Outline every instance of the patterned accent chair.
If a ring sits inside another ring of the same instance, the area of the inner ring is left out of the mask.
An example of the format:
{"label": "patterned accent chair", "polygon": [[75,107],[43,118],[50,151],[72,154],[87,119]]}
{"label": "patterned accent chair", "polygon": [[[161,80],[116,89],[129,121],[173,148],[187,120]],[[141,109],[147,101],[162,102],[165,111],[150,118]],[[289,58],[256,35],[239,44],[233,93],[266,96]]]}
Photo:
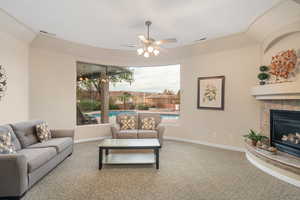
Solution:
{"label": "patterned accent chair", "polygon": [[[116,117],[116,124],[112,126],[111,131],[112,129],[112,138],[117,139],[138,139],[155,138],[159,139],[161,146],[163,145],[163,136],[165,129],[165,128],[161,123],[161,118],[160,114],[152,113],[139,113],[137,114],[121,114]],[[122,130],[121,127],[121,121],[124,117],[125,116],[132,117],[132,115],[135,119],[135,124],[134,129]],[[154,130],[143,130],[142,127],[142,120],[145,118],[154,118],[155,122],[155,126]]]}

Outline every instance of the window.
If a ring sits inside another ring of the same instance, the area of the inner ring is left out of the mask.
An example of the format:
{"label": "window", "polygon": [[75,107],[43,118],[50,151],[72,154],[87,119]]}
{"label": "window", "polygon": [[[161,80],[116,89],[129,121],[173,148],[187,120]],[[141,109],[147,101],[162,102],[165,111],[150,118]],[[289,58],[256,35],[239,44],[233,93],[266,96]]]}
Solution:
{"label": "window", "polygon": [[100,65],[78,62],[77,65],[77,125],[94,124],[111,122],[114,123],[116,115],[123,113],[150,112],[160,113],[164,122],[176,122],[179,116],[180,104],[180,65],[149,67],[132,67],[110,66]]}

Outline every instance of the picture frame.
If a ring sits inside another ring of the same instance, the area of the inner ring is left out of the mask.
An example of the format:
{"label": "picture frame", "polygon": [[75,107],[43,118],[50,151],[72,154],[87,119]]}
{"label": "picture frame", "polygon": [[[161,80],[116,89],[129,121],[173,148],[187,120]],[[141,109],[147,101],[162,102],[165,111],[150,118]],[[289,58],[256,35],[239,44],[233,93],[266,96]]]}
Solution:
{"label": "picture frame", "polygon": [[213,76],[209,77],[199,77],[197,81],[198,88],[197,95],[197,108],[200,109],[220,110],[224,110],[224,106],[225,88],[225,76]]}

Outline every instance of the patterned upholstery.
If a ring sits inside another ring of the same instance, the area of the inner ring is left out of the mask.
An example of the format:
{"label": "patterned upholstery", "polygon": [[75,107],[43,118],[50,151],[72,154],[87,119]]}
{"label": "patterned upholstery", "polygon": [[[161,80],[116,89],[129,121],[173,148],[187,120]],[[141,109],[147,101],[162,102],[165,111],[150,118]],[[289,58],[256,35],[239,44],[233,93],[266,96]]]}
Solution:
{"label": "patterned upholstery", "polygon": [[135,116],[123,116],[121,120],[121,130],[131,130],[135,129],[136,124],[135,126],[136,122],[137,123],[134,117]]}
{"label": "patterned upholstery", "polygon": [[21,145],[15,134],[12,129],[10,125],[4,125],[0,126],[0,134],[1,132],[4,133],[10,132],[11,136],[11,142],[13,145],[16,151],[17,151],[21,149]]}
{"label": "patterned upholstery", "polygon": [[43,122],[43,123],[36,125],[36,130],[37,136],[40,142],[45,142],[51,139],[52,138],[51,136],[51,132],[46,122]]}
{"label": "patterned upholstery", "polygon": [[15,148],[12,142],[12,136],[10,132],[8,131],[6,132],[0,132],[0,154],[11,154],[16,153]]}
{"label": "patterned upholstery", "polygon": [[150,118],[148,117],[154,118],[156,127],[161,123],[161,118],[160,114],[152,113],[140,113],[138,114],[139,122],[138,129],[142,129],[142,123],[143,125],[142,120],[145,118]]}
{"label": "patterned upholstery", "polygon": [[134,114],[121,114],[119,115],[118,115],[116,119],[118,124],[120,124],[121,131],[122,130],[133,130],[138,128],[138,116]]}
{"label": "patterned upholstery", "polygon": [[141,119],[141,129],[144,130],[155,130],[156,126],[156,125],[154,117],[143,117],[145,118]]}

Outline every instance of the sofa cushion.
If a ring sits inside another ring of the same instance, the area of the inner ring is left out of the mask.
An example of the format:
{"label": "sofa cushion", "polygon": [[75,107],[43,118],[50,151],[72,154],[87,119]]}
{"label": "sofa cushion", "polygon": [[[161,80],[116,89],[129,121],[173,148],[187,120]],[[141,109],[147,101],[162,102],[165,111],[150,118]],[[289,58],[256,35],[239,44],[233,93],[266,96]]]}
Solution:
{"label": "sofa cushion", "polygon": [[129,116],[125,115],[123,116],[122,117],[120,121],[121,129],[122,130],[132,130],[136,129],[137,120],[136,120],[134,116]]}
{"label": "sofa cushion", "polygon": [[17,152],[18,154],[22,154],[26,157],[28,165],[28,172],[30,173],[37,169],[48,162],[49,160],[53,158],[57,155],[56,150],[56,149],[52,147],[47,147],[49,148],[29,148],[23,149]]}
{"label": "sofa cushion", "polygon": [[45,122],[42,123],[37,125],[36,126],[36,130],[37,136],[40,142],[45,142],[49,140],[50,138],[51,140],[51,132],[49,128],[47,123]]}
{"label": "sofa cushion", "polygon": [[145,118],[153,117],[155,121],[155,125],[156,127],[160,124],[161,120],[161,118],[160,114],[156,113],[139,113],[138,116],[139,121],[138,124],[138,129],[142,129],[142,120]]}
{"label": "sofa cushion", "polygon": [[138,138],[158,138],[158,132],[155,130],[138,130]]}
{"label": "sofa cushion", "polygon": [[64,137],[66,138],[54,138],[42,143],[37,143],[29,146],[26,148],[41,148],[54,147],[59,154],[61,152],[73,144],[73,142],[72,138],[68,137]]}
{"label": "sofa cushion", "polygon": [[117,138],[122,139],[134,139],[138,138],[137,136],[138,130],[121,130],[116,134],[117,136]]}
{"label": "sofa cushion", "polygon": [[34,144],[38,142],[38,139],[36,133],[36,125],[39,124],[43,123],[43,121],[41,120],[37,120],[33,121],[30,121],[17,123],[15,124],[11,124],[11,126],[18,139],[21,144],[22,148],[25,148],[30,145]]}
{"label": "sofa cushion", "polygon": [[1,132],[0,130],[0,154],[12,154],[16,153],[15,148],[12,142],[12,137],[10,132],[9,131],[7,132]]}
{"label": "sofa cushion", "polygon": [[141,129],[144,130],[155,130],[156,126],[156,125],[154,117],[143,117],[145,118],[141,119]]}
{"label": "sofa cushion", "polygon": [[123,130],[133,130],[138,128],[138,115],[136,114],[119,114],[116,119],[117,123],[120,124],[120,128]]}
{"label": "sofa cushion", "polygon": [[21,149],[21,145],[18,139],[15,134],[10,125],[4,125],[0,126],[0,132],[5,133],[6,133],[10,132],[11,136],[11,142],[14,147],[15,150],[17,151]]}

